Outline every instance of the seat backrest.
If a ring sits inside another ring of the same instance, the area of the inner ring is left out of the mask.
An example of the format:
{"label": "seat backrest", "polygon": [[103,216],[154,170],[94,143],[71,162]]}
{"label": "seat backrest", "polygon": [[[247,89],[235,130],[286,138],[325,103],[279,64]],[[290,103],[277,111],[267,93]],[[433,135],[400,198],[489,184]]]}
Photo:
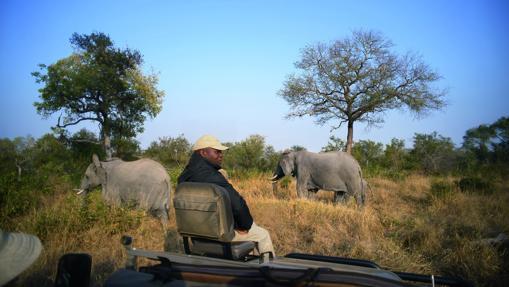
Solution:
{"label": "seat backrest", "polygon": [[178,233],[182,236],[198,237],[202,237],[224,242],[228,242],[232,240],[235,234],[233,217],[230,200],[227,192],[224,188],[214,184],[206,183],[184,182],[177,186],[173,200],[175,210]]}

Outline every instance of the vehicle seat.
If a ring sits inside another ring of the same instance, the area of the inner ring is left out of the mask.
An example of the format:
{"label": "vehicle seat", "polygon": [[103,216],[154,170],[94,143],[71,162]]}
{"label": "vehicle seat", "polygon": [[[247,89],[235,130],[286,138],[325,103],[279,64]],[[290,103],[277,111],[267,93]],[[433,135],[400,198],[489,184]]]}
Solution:
{"label": "vehicle seat", "polygon": [[185,253],[190,254],[237,260],[244,260],[256,247],[256,243],[251,241],[239,242],[233,242],[231,241],[235,235],[234,230],[234,223],[229,196],[227,192],[224,188],[214,184],[204,183],[186,182],[178,185],[176,189],[173,201],[175,209],[177,228],[178,233],[183,237]]}

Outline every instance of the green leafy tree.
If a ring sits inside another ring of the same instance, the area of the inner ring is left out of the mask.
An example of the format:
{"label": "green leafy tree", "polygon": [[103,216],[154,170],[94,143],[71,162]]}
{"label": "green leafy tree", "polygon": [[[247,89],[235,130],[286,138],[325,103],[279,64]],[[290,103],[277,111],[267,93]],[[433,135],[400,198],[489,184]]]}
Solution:
{"label": "green leafy tree", "polygon": [[153,74],[145,75],[141,72],[142,56],[138,51],[127,49],[122,50],[114,47],[113,43],[109,37],[102,33],[93,33],[89,35],[81,35],[74,33],[70,41],[75,49],[74,53],[48,66],[41,64],[39,72],[32,73],[37,82],[45,85],[39,90],[41,101],[34,103],[38,113],[46,118],[55,113],[60,112],[56,129],[61,130],[84,121],[93,121],[99,125],[101,137],[107,160],[112,157],[111,142],[111,136],[130,138],[143,131],[143,124],[147,116],[154,117],[160,112],[164,93],[156,88],[158,80],[157,76]]}
{"label": "green leafy tree", "polygon": [[265,145],[265,140],[263,136],[257,135],[251,135],[246,139],[238,143],[232,144],[230,143],[228,144],[229,148],[224,155],[224,161],[226,169],[237,170],[254,170],[258,168],[263,165],[263,161]]}
{"label": "green leafy tree", "polygon": [[450,171],[454,168],[457,159],[453,142],[450,138],[441,136],[436,131],[431,134],[422,134],[416,133],[414,136],[414,143],[413,148],[410,152],[410,157],[414,164],[414,166],[422,171],[426,174],[432,174],[445,173]]}
{"label": "green leafy tree", "polygon": [[112,145],[114,148],[114,154],[115,156],[124,160],[130,161],[139,159],[139,155],[141,155],[141,150],[139,142],[133,138],[129,137],[117,136],[112,137]]}
{"label": "green leafy tree", "polygon": [[320,43],[302,49],[302,59],[294,65],[302,72],[297,75],[290,75],[284,83],[284,87],[278,94],[288,102],[292,111],[287,117],[301,117],[307,115],[315,117],[318,124],[322,125],[330,121],[334,121],[338,124],[331,129],[337,129],[343,124],[347,123],[347,138],[346,151],[351,154],[353,141],[353,128],[355,122],[365,122],[371,125],[383,123],[383,114],[389,110],[406,108],[420,116],[431,110],[443,108],[445,91],[439,90],[432,85],[440,79],[439,74],[433,71],[417,56],[410,53],[400,56],[391,51],[393,44],[379,33],[361,31],[357,31],[349,38],[338,40],[328,45]]}
{"label": "green leafy tree", "polygon": [[495,162],[501,163],[507,167],[509,164],[509,117],[502,117],[490,126],[494,131],[494,137],[492,143],[493,150],[494,152]]}
{"label": "green leafy tree", "polygon": [[463,139],[463,168],[466,172],[471,173],[487,172],[493,174],[493,170],[504,175],[509,167],[509,117],[502,117],[491,125],[483,124],[477,127],[467,130]]}
{"label": "green leafy tree", "polygon": [[353,147],[352,154],[359,162],[363,169],[372,169],[379,165],[382,159],[383,155],[383,144],[379,143],[369,140],[359,140]]}
{"label": "green leafy tree", "polygon": [[187,139],[182,134],[175,138],[167,137],[159,138],[159,141],[153,141],[147,149],[145,150],[144,155],[162,163],[163,164],[168,167],[177,167],[184,166],[187,162],[189,158],[191,151],[191,145]]}
{"label": "green leafy tree", "polygon": [[487,125],[481,125],[478,127],[467,130],[465,135],[463,138],[463,148],[473,153],[477,159],[480,163],[484,164],[488,163],[489,158],[490,154],[490,144],[491,140],[495,135],[494,129]]}
{"label": "green leafy tree", "polygon": [[405,148],[405,144],[404,140],[400,139],[393,138],[390,143],[385,146],[384,154],[383,156],[382,165],[387,169],[393,172],[397,172],[402,170],[404,168],[406,160],[407,152]]}
{"label": "green leafy tree", "polygon": [[334,136],[330,136],[329,141],[327,145],[321,149],[322,152],[339,151],[344,151],[346,146],[344,141],[341,139]]}
{"label": "green leafy tree", "polygon": [[276,151],[273,146],[270,145],[266,145],[264,151],[262,162],[261,166],[259,167],[261,171],[271,171],[271,172],[275,171],[277,165],[281,157],[281,153]]}
{"label": "green leafy tree", "polygon": [[68,145],[73,156],[76,161],[82,162],[87,164],[91,163],[92,155],[96,154],[102,157],[104,156],[104,151],[101,147],[99,140],[93,132],[84,128],[72,134],[69,138]]}
{"label": "green leafy tree", "polygon": [[26,137],[17,137],[11,140],[7,138],[0,140],[0,170],[2,174],[11,176],[16,175],[15,178],[20,182],[22,175],[33,168],[33,154],[32,150],[36,140],[30,136]]}

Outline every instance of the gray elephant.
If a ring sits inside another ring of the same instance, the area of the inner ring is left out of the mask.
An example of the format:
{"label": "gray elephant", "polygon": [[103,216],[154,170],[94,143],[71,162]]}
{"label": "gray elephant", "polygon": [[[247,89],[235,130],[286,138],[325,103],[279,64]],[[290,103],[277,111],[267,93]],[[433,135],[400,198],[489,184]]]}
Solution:
{"label": "gray elephant", "polygon": [[123,161],[119,159],[103,162],[98,159],[97,155],[93,155],[93,162],[88,167],[82,180],[78,194],[89,191],[93,188],[102,185],[102,197],[108,202],[118,205],[123,203],[134,204],[138,207],[149,211],[153,214],[160,217],[165,228],[169,217],[169,208],[171,189],[171,183],[169,175],[163,166],[159,163],[150,159],[144,159],[128,162]]}
{"label": "gray elephant", "polygon": [[362,172],[358,163],[350,154],[343,152],[332,152],[314,153],[306,151],[292,151],[283,153],[272,179],[274,183],[286,175],[291,175],[297,178],[297,193],[299,197],[308,197],[310,191],[316,193],[319,189],[331,191],[335,192],[334,201],[336,202],[345,200],[350,196],[354,196],[358,205],[364,205],[365,199],[365,182],[362,177]]}

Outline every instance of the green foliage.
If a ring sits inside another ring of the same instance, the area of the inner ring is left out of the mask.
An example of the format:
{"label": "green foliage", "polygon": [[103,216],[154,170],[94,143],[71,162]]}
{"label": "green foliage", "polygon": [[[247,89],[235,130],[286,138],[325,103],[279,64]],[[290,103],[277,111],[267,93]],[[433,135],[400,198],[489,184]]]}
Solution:
{"label": "green foliage", "polygon": [[76,239],[81,234],[97,226],[101,226],[110,235],[119,234],[137,226],[141,223],[141,219],[143,215],[141,211],[133,211],[127,207],[117,207],[106,204],[102,198],[100,192],[93,192],[83,197],[70,193],[64,196],[63,201],[59,205],[59,209],[46,209],[37,213],[37,216],[23,229],[30,230],[44,241],[61,233],[65,230],[66,233],[75,234]]}
{"label": "green foliage", "polygon": [[12,219],[22,215],[36,207],[39,201],[40,195],[34,194],[28,186],[29,184],[24,181],[18,181],[16,173],[2,173],[0,176],[0,228],[10,226]]}
{"label": "green foliage", "polygon": [[161,163],[167,167],[171,168],[176,167],[183,167],[187,162],[191,154],[191,145],[187,139],[182,134],[175,138],[167,137],[159,138],[159,142],[153,141],[145,151],[143,155],[147,157],[151,158]]}
{"label": "green foliage", "polygon": [[39,90],[41,101],[34,103],[38,113],[46,118],[57,112],[62,112],[56,127],[60,129],[86,121],[94,121],[99,125],[105,150],[109,158],[110,154],[109,137],[114,136],[121,138],[131,138],[143,131],[143,123],[147,115],[153,117],[160,112],[164,93],[156,89],[158,80],[156,75],[143,75],[141,71],[142,57],[139,52],[128,49],[122,50],[115,48],[110,38],[102,33],[93,33],[89,35],[81,35],[74,33],[71,39],[75,52],[51,65],[40,65],[41,71],[32,73],[37,82],[45,85]]}
{"label": "green foliage", "polygon": [[172,186],[172,187],[176,187],[178,178],[182,172],[184,168],[184,166],[174,166],[168,169],[167,170],[171,180]]}
{"label": "green foliage", "polygon": [[357,160],[365,173],[373,173],[380,168],[380,164],[382,160],[383,154],[383,145],[370,140],[361,140],[356,142],[352,150],[352,154]]}
{"label": "green foliage", "polygon": [[446,180],[436,180],[431,183],[431,185],[430,194],[435,197],[438,198],[443,198],[447,197],[451,195],[457,190],[455,185],[454,184]]}
{"label": "green foliage", "polygon": [[229,148],[225,153],[223,162],[224,164],[224,168],[230,172],[232,176],[238,176],[243,177],[257,174],[264,171],[272,171],[276,166],[279,158],[279,154],[275,152],[273,147],[265,145],[265,139],[259,135],[251,135],[246,140],[236,143],[225,143]]}
{"label": "green foliage", "polygon": [[334,136],[330,136],[329,141],[325,147],[322,147],[321,151],[323,152],[338,151],[344,151],[346,147],[346,143],[341,139]]}
{"label": "green foliage", "polygon": [[409,155],[411,163],[415,169],[421,170],[426,174],[444,174],[452,171],[456,168],[457,154],[456,156],[454,145],[451,139],[437,134],[437,132],[433,132],[432,134],[420,134],[416,133],[414,136],[414,145]]}
{"label": "green foliage", "polygon": [[86,169],[91,163],[93,154],[99,155],[99,158],[105,158],[105,153],[101,146],[100,142],[94,133],[85,129],[81,129],[69,137],[68,149],[70,150],[72,160],[73,170],[76,171],[69,174],[72,178],[73,182],[77,183],[81,178],[83,174]]}
{"label": "green foliage", "polygon": [[140,158],[137,156],[141,154],[141,149],[137,140],[131,138],[115,136],[112,141],[112,145],[115,151],[114,156],[122,159],[128,161],[136,160]]}
{"label": "green foliage", "polygon": [[463,172],[472,175],[490,175],[497,174],[505,177],[509,172],[509,117],[502,117],[495,122],[489,125],[479,125],[478,127],[467,130],[464,137],[463,147],[462,162]]}
{"label": "green foliage", "polygon": [[57,186],[69,185],[72,180],[70,174],[75,172],[71,153],[64,143],[61,142],[51,134],[46,134],[36,141],[31,137],[10,139],[1,139],[0,144],[2,161],[0,161],[0,169],[2,172],[0,175],[0,212],[2,224],[6,224],[15,216],[20,216],[37,207],[42,196],[46,194],[52,194]]}
{"label": "green foliage", "polygon": [[381,175],[385,176],[394,180],[400,180],[406,177],[408,166],[408,152],[405,148],[405,144],[404,140],[393,138],[390,144],[385,145],[384,153],[381,164],[383,171]]}
{"label": "green foliage", "polygon": [[494,190],[494,185],[490,179],[484,179],[476,177],[465,177],[460,179],[457,183],[457,185],[462,192],[474,192],[478,193],[489,194],[493,192]]}
{"label": "green foliage", "polygon": [[251,135],[247,139],[233,145],[229,149],[225,155],[224,160],[227,164],[226,168],[247,170],[260,166],[263,158],[264,146],[265,142],[263,137],[258,135]]}

